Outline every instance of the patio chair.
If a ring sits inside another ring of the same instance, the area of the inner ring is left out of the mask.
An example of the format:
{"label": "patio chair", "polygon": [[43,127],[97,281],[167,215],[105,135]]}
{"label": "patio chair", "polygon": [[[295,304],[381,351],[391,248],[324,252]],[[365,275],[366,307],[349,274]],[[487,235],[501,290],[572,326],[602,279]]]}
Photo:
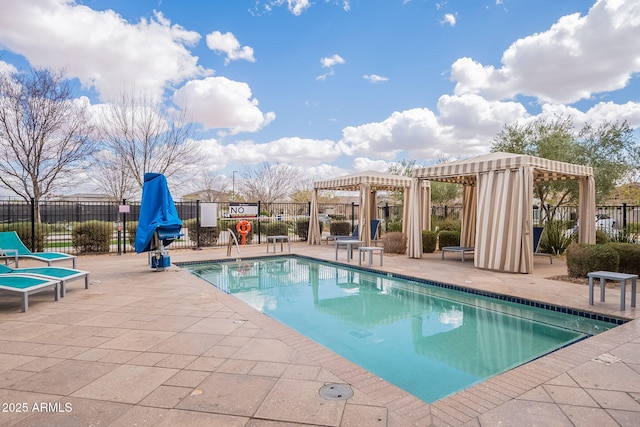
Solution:
{"label": "patio chair", "polygon": [[73,279],[84,278],[85,282],[85,289],[89,289],[89,272],[85,271],[61,267],[41,267],[19,268],[13,268],[0,264],[0,274],[14,274],[34,276],[47,279],[59,281],[61,285],[60,294],[61,297],[65,297],[66,293],[66,282]]}
{"label": "patio chair", "polygon": [[[359,240],[359,225],[356,225],[351,235],[347,236],[339,235],[333,235],[327,236],[327,245],[330,240],[344,239],[348,239]],[[378,236],[379,226],[381,221],[377,219],[370,221],[370,235],[372,241],[378,241]]]}
{"label": "patio chair", "polygon": [[19,258],[27,258],[45,262],[50,266],[54,262],[69,260],[71,260],[74,268],[76,267],[76,256],[59,252],[31,252],[24,244],[18,235],[15,231],[9,231],[5,232],[0,232],[0,248],[10,251],[13,250],[17,250],[16,267],[18,267],[17,263]]}
{"label": "patio chair", "polygon": [[8,274],[0,274],[0,292],[9,293],[16,293],[22,295],[22,313],[28,310],[29,295],[45,291],[53,288],[55,300],[58,301],[60,297],[60,280],[20,274],[14,273]]}
{"label": "patio chair", "polygon": [[541,256],[549,258],[551,265],[553,261],[553,258],[551,254],[539,252],[540,242],[541,244],[541,238],[545,227],[533,227],[533,240],[534,256]]}

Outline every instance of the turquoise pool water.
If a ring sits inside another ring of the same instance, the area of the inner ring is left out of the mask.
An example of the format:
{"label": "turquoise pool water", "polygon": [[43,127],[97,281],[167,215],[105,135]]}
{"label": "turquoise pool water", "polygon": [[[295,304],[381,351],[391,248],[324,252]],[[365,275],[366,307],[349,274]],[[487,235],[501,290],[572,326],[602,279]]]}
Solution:
{"label": "turquoise pool water", "polygon": [[612,323],[545,309],[426,283],[294,256],[244,260],[239,262],[217,262],[180,265],[198,276],[384,379],[429,403],[562,347],[616,326]]}

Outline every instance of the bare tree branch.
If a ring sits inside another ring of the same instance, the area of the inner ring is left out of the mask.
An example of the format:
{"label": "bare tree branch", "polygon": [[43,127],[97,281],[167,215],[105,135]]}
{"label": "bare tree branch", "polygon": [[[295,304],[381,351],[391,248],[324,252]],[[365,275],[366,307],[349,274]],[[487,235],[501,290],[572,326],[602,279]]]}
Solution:
{"label": "bare tree branch", "polygon": [[202,161],[202,151],[193,141],[194,125],[187,120],[186,110],[174,110],[168,111],[150,97],[143,94],[137,94],[133,91],[129,93],[123,92],[117,103],[111,103],[102,118],[101,127],[106,146],[126,171],[122,176],[131,177],[141,189],[144,181],[144,174],[148,172],[161,173],[178,181],[185,181],[189,178],[189,172]]}
{"label": "bare tree branch", "polygon": [[32,197],[36,202],[55,191],[70,187],[75,181],[74,176],[75,166],[93,153],[96,145],[92,137],[94,130],[90,124],[87,105],[83,100],[73,99],[70,83],[65,78],[62,70],[55,71],[43,69],[37,69],[29,73],[18,73],[0,76],[0,150],[3,160],[0,164],[0,182],[28,202]]}
{"label": "bare tree branch", "polygon": [[242,174],[242,180],[239,192],[243,195],[246,200],[255,200],[270,204],[279,201],[285,201],[295,189],[301,179],[302,174],[299,170],[289,165],[280,163],[272,164],[264,162],[252,169],[247,169]]}

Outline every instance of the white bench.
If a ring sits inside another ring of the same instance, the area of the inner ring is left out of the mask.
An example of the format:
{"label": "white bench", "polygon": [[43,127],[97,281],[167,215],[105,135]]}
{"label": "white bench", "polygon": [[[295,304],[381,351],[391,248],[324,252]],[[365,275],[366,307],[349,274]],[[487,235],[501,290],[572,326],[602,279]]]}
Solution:
{"label": "white bench", "polygon": [[594,305],[594,291],[593,280],[599,278],[600,280],[600,301],[605,302],[605,280],[615,280],[620,282],[621,291],[620,304],[620,310],[625,311],[626,285],[627,280],[631,281],[632,288],[631,297],[631,307],[636,307],[636,284],[638,275],[604,271],[588,272],[589,284],[589,304]]}
{"label": "white bench", "polygon": [[362,260],[365,256],[368,251],[369,257],[368,265],[371,266],[373,262],[373,251],[379,251],[380,255],[380,266],[383,266],[383,261],[384,247],[370,246],[358,247],[359,255],[359,265],[362,265]]}

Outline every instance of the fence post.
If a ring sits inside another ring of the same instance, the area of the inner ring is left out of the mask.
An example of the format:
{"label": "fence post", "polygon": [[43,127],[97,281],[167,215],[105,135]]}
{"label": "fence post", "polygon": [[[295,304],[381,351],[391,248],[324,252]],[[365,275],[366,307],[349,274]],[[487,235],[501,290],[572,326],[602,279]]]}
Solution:
{"label": "fence post", "polygon": [[261,201],[259,201],[257,202],[258,206],[258,214],[256,219],[257,219],[258,240],[258,244],[261,244],[261,234],[260,236],[261,228],[261,223],[260,219],[261,213]]}
{"label": "fence post", "polygon": [[200,249],[200,224],[201,226],[200,217],[200,199],[196,200],[196,247]]}
{"label": "fence post", "polygon": [[354,217],[355,211],[355,203],[353,202],[351,202],[351,231],[353,232],[355,226],[354,225],[354,221],[355,221]]}
{"label": "fence post", "polygon": [[627,204],[625,203],[622,204],[623,214],[623,223],[622,225],[624,230],[626,231],[627,227]]}
{"label": "fence post", "polygon": [[[123,228],[123,232],[124,238],[123,237],[124,242],[123,249],[123,253],[126,254],[127,242],[127,235],[126,216],[126,212],[123,212],[122,215]],[[122,204],[125,205],[127,200],[123,198],[122,200]]]}
{"label": "fence post", "polygon": [[32,196],[31,201],[31,244],[31,248],[30,248],[32,252],[36,252],[37,250],[35,246],[35,200]]}

